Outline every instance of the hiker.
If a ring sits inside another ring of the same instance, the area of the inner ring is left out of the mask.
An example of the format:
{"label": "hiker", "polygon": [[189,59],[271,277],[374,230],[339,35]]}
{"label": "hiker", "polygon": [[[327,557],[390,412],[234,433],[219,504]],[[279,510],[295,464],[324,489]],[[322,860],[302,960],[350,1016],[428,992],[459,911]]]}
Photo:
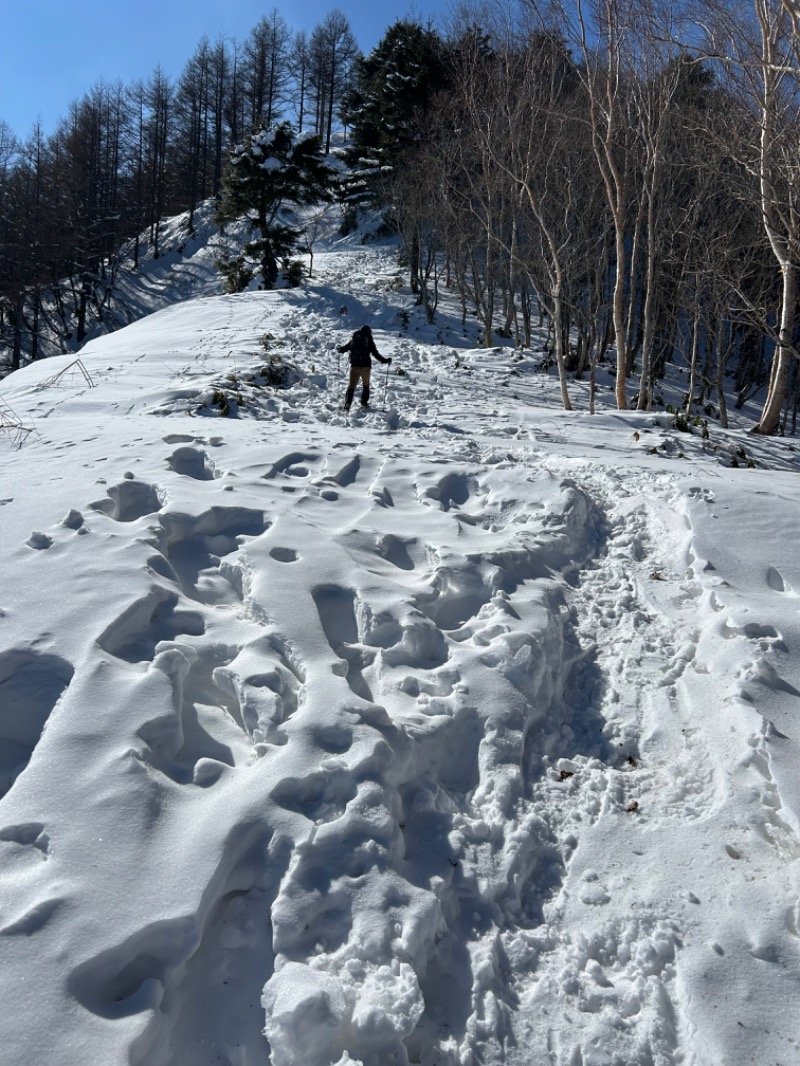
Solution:
{"label": "hiker", "polygon": [[350,341],[338,347],[337,352],[342,353],[349,352],[350,367],[348,385],[343,406],[344,410],[349,411],[359,379],[362,383],[361,402],[362,409],[368,407],[370,391],[371,355],[382,363],[390,366],[392,359],[381,355],[377,349],[373,338],[371,329],[368,325],[364,325],[354,333]]}

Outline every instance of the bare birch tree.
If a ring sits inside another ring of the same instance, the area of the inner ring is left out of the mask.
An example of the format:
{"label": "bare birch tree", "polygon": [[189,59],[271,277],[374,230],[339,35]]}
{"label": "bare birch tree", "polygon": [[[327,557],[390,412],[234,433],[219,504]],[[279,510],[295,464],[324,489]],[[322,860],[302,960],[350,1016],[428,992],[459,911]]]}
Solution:
{"label": "bare birch tree", "polygon": [[756,431],[765,435],[777,432],[789,381],[791,367],[798,354],[794,344],[800,263],[800,38],[798,34],[797,5],[789,0],[752,0],[752,17],[716,4],[716,0],[704,0],[713,17],[707,49],[720,60],[729,82],[731,95],[738,94],[739,105],[749,117],[752,136],[742,137],[738,145],[741,160],[753,177],[766,239],[781,276],[773,323],[765,319],[764,328],[772,334],[775,346],[766,396]]}
{"label": "bare birch tree", "polygon": [[[627,220],[631,189],[628,135],[630,127],[626,113],[628,83],[626,61],[637,0],[576,0],[574,5],[581,72],[586,93],[592,147],[603,181],[613,229],[615,255],[612,312],[616,350],[616,401],[619,409],[627,409],[626,381],[628,365],[628,336],[626,327],[625,294],[627,263]],[[569,11],[565,15],[565,27],[573,28]]]}

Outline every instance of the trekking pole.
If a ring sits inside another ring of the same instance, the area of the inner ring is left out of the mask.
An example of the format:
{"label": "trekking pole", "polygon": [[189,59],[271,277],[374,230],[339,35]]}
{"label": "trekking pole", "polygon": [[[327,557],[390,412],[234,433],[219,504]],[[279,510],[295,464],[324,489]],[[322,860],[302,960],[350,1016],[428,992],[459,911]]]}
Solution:
{"label": "trekking pole", "polygon": [[385,407],[386,395],[388,386],[389,368],[390,363],[387,362],[386,367],[386,375],[383,394],[382,403]]}

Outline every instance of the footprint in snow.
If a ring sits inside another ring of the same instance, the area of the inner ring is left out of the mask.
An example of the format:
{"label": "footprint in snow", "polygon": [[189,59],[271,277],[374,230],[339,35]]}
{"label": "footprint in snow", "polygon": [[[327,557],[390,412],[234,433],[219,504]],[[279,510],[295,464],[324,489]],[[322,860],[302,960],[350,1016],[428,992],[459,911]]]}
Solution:
{"label": "footprint in snow", "polygon": [[285,563],[290,563],[298,560],[298,553],[293,549],[279,546],[275,546],[269,551],[269,555],[277,561]]}
{"label": "footprint in snow", "polygon": [[310,473],[310,467],[321,465],[321,457],[318,453],[296,452],[290,452],[272,464],[270,469],[263,475],[264,479],[271,479],[281,475],[285,475],[298,478],[307,478]]}
{"label": "footprint in snow", "polygon": [[65,901],[60,896],[40,901],[16,916],[0,927],[0,937],[18,936],[28,937],[41,930],[49,921]]}
{"label": "footprint in snow", "polygon": [[168,445],[184,444],[207,445],[213,447],[218,447],[224,444],[223,438],[218,436],[209,437],[208,439],[191,435],[183,434],[170,434],[161,439]]}
{"label": "footprint in snow", "polygon": [[52,538],[46,534],[38,531],[33,531],[26,544],[35,550],[44,550],[50,548],[53,543]]}
{"label": "footprint in snow", "polygon": [[250,508],[215,506],[199,515],[191,515],[178,512],[168,512],[158,516],[162,532],[155,543],[159,553],[147,562],[153,572],[177,584],[187,598],[206,604],[221,606],[242,600],[243,595],[241,566],[224,558],[237,552],[243,537],[258,537],[269,528],[270,522],[262,511]]}
{"label": "footprint in snow", "polygon": [[107,627],[97,640],[99,646],[114,657],[130,663],[147,662],[154,658],[156,646],[163,641],[175,641],[180,635],[201,636],[205,630],[205,622],[198,612],[178,609],[179,596],[171,591],[155,585],[146,596],[135,602]]}
{"label": "footprint in snow", "polygon": [[86,531],[84,527],[84,518],[80,511],[75,509],[71,509],[61,522],[61,526],[65,528],[71,529],[77,532]]}
{"label": "footprint in snow", "polygon": [[378,554],[384,559],[399,569],[408,571],[415,570],[415,564],[408,550],[408,546],[416,546],[417,538],[402,538],[389,533],[380,538],[378,545]]}
{"label": "footprint in snow", "polygon": [[91,503],[90,507],[105,514],[115,521],[127,523],[136,521],[146,515],[158,512],[162,505],[159,491],[155,486],[130,478],[107,488],[107,499]]}
{"label": "footprint in snow", "polygon": [[202,481],[212,480],[219,476],[214,465],[208,458],[206,453],[202,449],[186,446],[176,449],[167,460],[168,467],[179,475]]}
{"label": "footprint in snow", "polygon": [[43,823],[35,822],[31,822],[9,826],[0,830],[0,842],[13,844],[25,848],[32,847],[40,852],[44,856],[48,856],[50,840]]}
{"label": "footprint in snow", "polygon": [[359,645],[359,635],[356,614],[356,595],[352,590],[334,585],[321,585],[312,589],[311,594],[318,612],[323,631],[333,652],[346,663],[346,679],[352,693],[372,703],[373,694],[363,675],[363,669],[373,661],[369,652],[353,645]]}
{"label": "footprint in snow", "polygon": [[[48,719],[63,693],[71,682],[74,672],[71,664],[57,656],[23,649],[13,649],[0,653],[0,797],[6,794],[27,766],[41,737]],[[0,840],[5,839],[0,832]]]}
{"label": "footprint in snow", "polygon": [[785,580],[782,574],[774,567],[770,566],[767,572],[766,580],[769,587],[776,592],[783,593],[792,594],[794,590]]}

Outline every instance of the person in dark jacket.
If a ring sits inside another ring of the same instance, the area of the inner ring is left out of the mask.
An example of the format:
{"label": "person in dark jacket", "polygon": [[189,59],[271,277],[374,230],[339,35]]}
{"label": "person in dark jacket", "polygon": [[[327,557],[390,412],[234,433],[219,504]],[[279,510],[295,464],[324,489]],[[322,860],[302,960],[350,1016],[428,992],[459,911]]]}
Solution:
{"label": "person in dark jacket", "polygon": [[336,349],[341,353],[349,353],[350,367],[348,385],[343,406],[346,411],[350,408],[358,382],[362,381],[361,404],[362,408],[368,407],[370,391],[371,357],[373,356],[381,363],[391,365],[392,359],[381,355],[377,348],[369,325],[364,325],[354,333],[350,341]]}

